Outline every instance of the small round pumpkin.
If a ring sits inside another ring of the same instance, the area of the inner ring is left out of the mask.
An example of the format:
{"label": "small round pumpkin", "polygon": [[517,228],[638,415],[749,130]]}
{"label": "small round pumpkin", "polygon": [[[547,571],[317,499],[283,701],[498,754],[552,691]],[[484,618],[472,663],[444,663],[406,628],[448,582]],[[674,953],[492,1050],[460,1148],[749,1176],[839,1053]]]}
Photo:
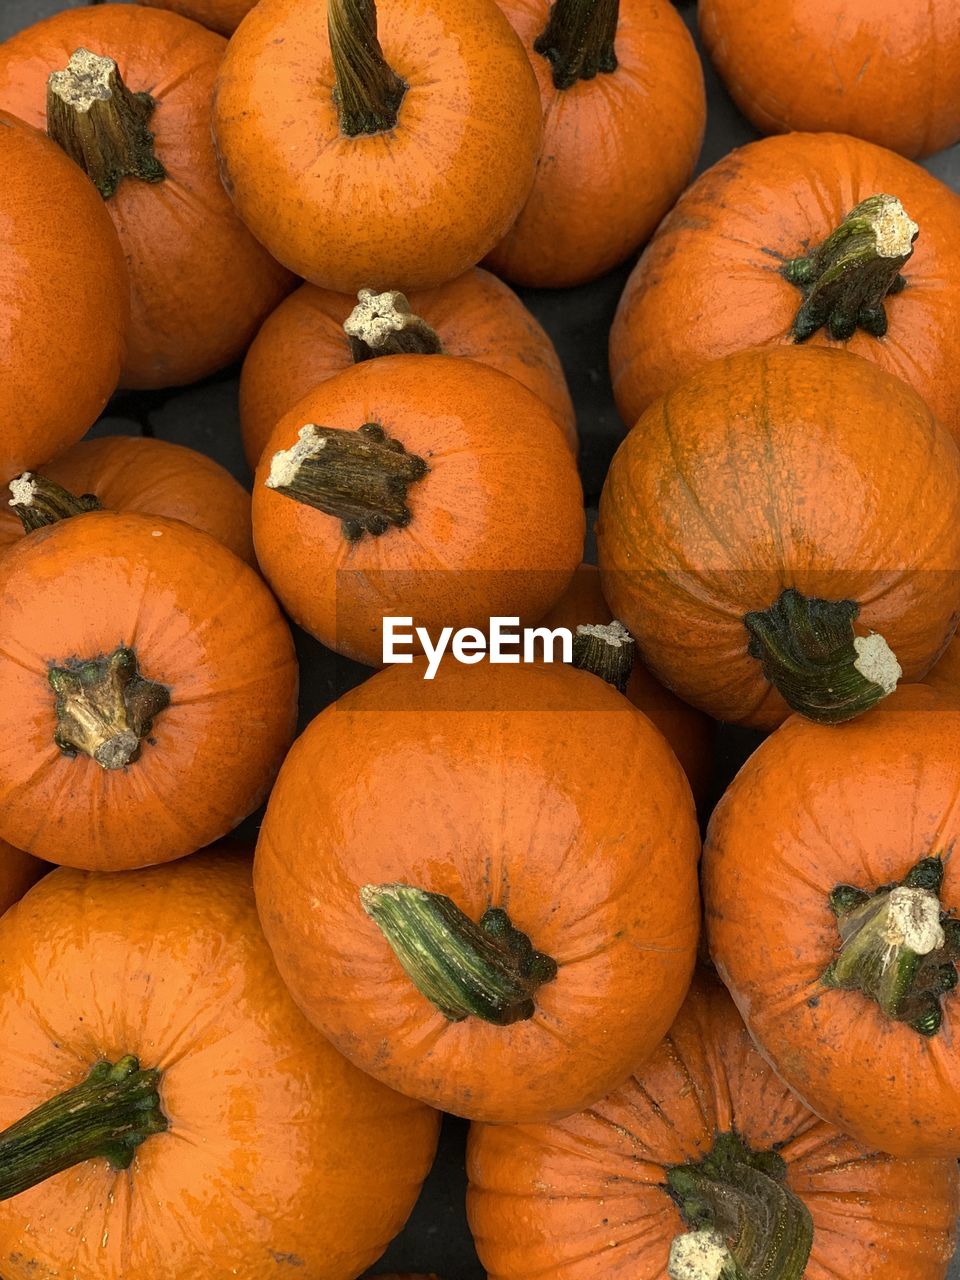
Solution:
{"label": "small round pumpkin", "polygon": [[714,977],[699,976],[669,1033],[648,1063],[623,1086],[588,1111],[549,1126],[472,1126],[468,1149],[468,1214],[481,1259],[491,1280],[524,1280],[533,1275],[563,1275],[566,1280],[593,1280],[616,1269],[633,1280],[762,1280],[835,1280],[944,1280],[956,1240],[957,1170],[947,1159],[894,1159],[865,1148],[810,1113],[758,1054],[729,997]]}
{"label": "small round pumpkin", "polygon": [[409,299],[393,290],[379,295],[361,290],[361,300],[305,284],[281,303],[265,323],[246,356],[240,383],[240,415],[245,453],[254,470],[278,421],[318,384],[361,361],[392,354],[446,354],[471,358],[509,374],[538,395],[563,427],[572,448],[578,447],[575,414],[561,364],[550,338],[509,287],[477,267],[448,284],[411,294]]}
{"label": "small round pumpkin", "polygon": [[586,1107],[625,1078],[657,1045],[684,998],[693,968],[699,923],[697,879],[698,831],[688,783],[662,736],[626,699],[594,676],[562,665],[465,666],[445,661],[432,681],[421,661],[381,672],[322,712],[291,749],[271,796],[256,852],[255,884],[261,921],[282,975],[301,1008],[349,1059],[390,1086],[453,1113],[498,1122],[540,1121]]}
{"label": "small round pumpkin", "polygon": [[434,637],[444,627],[486,626],[491,616],[518,616],[526,623],[536,622],[562,595],[583,553],[584,517],[577,467],[560,427],[539,398],[505,373],[456,356],[389,356],[357,365],[316,387],[278,423],[261,461],[254,486],[253,519],[256,552],[262,570],[292,619],[332,649],[370,665],[382,662],[384,616],[411,616]]}
{"label": "small round pumpkin", "polygon": [[0,346],[0,484],[27,467],[38,466],[80,438],[99,416],[118,382],[129,320],[129,288],[120,243],[96,193],[55,144],[15,118],[0,111],[0,217],[3,278],[0,287],[0,329],[9,336]]}
{"label": "small round pumpkin", "polygon": [[960,1006],[956,992],[960,954],[960,867],[950,853],[960,834],[960,710],[910,709],[878,710],[861,721],[829,730],[794,717],[759,747],[736,778],[711,819],[703,868],[710,953],[759,1047],[781,1077],[815,1112],[867,1145],[902,1156],[957,1156],[960,1151],[960,1072],[954,1047]]}
{"label": "small round pumpkin", "polygon": [[662,0],[497,0],[528,52],[539,85],[544,121],[544,141],[531,194],[512,229],[486,259],[491,268],[523,286],[562,287],[585,283],[617,265],[648,238],[690,179],[701,149],[707,108],[700,60],[685,24],[673,5]]}
{"label": "small round pumpkin", "polygon": [[42,862],[0,840],[0,915],[21,898],[24,894],[49,868]]}
{"label": "small round pumpkin", "polygon": [[[76,495],[94,495],[104,508],[136,514],[161,516],[180,520],[215,537],[237,555],[252,564],[254,559],[249,495],[226,470],[210,458],[191,449],[162,440],[135,436],[114,436],[82,441],[43,467],[43,477]],[[19,541],[25,529],[16,512],[24,508],[0,506],[0,552]]]}
{"label": "small round pumpkin", "polygon": [[704,45],[738,107],[761,132],[830,131],[858,136],[911,157],[928,155],[960,140],[960,10],[952,0],[785,0],[699,0],[698,19]]}
{"label": "small round pumpkin", "polygon": [[894,689],[900,676],[919,680],[942,653],[960,617],[960,450],[913,389],[877,366],[845,352],[802,347],[745,352],[711,364],[650,407],[624,441],[612,463],[601,497],[597,535],[604,596],[636,639],[643,660],[667,687],[718,719],[762,729],[774,728],[792,709],[827,723],[858,716]]}
{"label": "small round pumpkin", "polygon": [[261,0],[231,41],[217,84],[214,122],[224,181],[243,220],[277,259],[316,285],[351,295],[361,288],[410,290],[441,285],[476,264],[507,231],[529,194],[541,141],[540,104],[535,80],[522,46],[493,0],[277,0]]}
{"label": "small round pumpkin", "polygon": [[139,3],[159,8],[171,10],[226,36],[231,35],[245,16],[255,4],[257,0],[138,0]]}
{"label": "small round pumpkin", "polygon": [[913,385],[943,424],[960,437],[960,389],[953,374],[960,359],[960,236],[960,197],[918,166],[870,143],[842,136],[797,134],[764,139],[729,153],[691,186],[662,224],[627,282],[610,336],[610,366],[618,408],[628,427],[655,400],[708,361],[749,348],[805,344],[846,347]]}
{"label": "small round pumpkin", "polygon": [[304,1019],[283,987],[258,924],[247,858],[213,853],[166,867],[115,875],[57,869],[0,921],[0,1034],[17,1052],[4,1054],[0,1074],[0,1246],[7,1280],[70,1275],[71,1280],[175,1280],[202,1275],[212,1280],[255,1280],[287,1273],[308,1280],[352,1280],[380,1255],[413,1206],[437,1145],[438,1115],[386,1089],[350,1065]]}
{"label": "small round pumpkin", "polygon": [[214,372],[241,355],[262,321],[289,288],[290,279],[242,225],[220,183],[208,122],[214,82],[227,42],[177,14],[121,4],[69,8],[22,31],[0,45],[0,105],[49,133],[88,174],[99,190],[118,231],[128,265],[132,292],[132,325],[121,382],[129,388],[156,388],[189,383]]}
{"label": "small round pumpkin", "polygon": [[[226,834],[262,802],[294,734],[297,706],[297,665],[290,632],[270,593],[254,571],[213,538],[177,520],[95,511],[74,515],[33,531],[0,558],[0,837],[33,854],[65,865],[100,870],[140,867],[184,856]],[[17,500],[30,503],[29,481]]]}

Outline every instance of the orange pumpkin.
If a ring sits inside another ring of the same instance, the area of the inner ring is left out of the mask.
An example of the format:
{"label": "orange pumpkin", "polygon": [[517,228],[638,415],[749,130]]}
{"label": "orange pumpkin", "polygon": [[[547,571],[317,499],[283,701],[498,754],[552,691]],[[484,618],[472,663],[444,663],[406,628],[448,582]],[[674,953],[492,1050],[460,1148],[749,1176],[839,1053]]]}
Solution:
{"label": "orange pumpkin", "polygon": [[955,638],[951,641],[940,660],[925,676],[924,683],[933,688],[940,697],[952,700],[960,699],[960,640]]}
{"label": "orange pumpkin", "polygon": [[864,712],[894,688],[900,676],[919,680],[944,650],[960,615],[960,451],[912,388],[866,361],[840,351],[805,348],[746,352],[707,366],[645,412],[614,457],[601,498],[597,535],[604,596],[635,638],[644,661],[669,688],[716,718],[767,730],[782,722],[790,708],[828,723]]}
{"label": "orange pumpkin", "polygon": [[698,832],[688,784],[663,738],[632,705],[596,677],[564,665],[472,666],[444,663],[432,682],[421,662],[381,672],[321,713],[291,749],[271,796],[256,852],[255,884],[261,921],[282,975],[301,1008],[347,1057],[385,1083],[456,1114],[500,1122],[545,1120],[588,1106],[652,1053],[683,1000],[693,968],[699,922],[697,880]]}
{"label": "orange pumpkin", "polygon": [[960,711],[910,708],[878,711],[863,720],[831,731],[793,718],[757,750],[736,778],[711,819],[704,865],[710,953],[763,1053],[782,1077],[817,1113],[866,1144],[901,1156],[956,1156],[960,1151],[960,1072],[955,1051],[959,946],[960,868],[950,852],[960,833]]}
{"label": "orange pumpkin", "polygon": [[793,130],[828,131],[856,135],[909,156],[924,156],[960,141],[960,11],[953,0],[930,0],[905,4],[900,0],[768,0],[700,0],[698,15],[702,41],[738,107],[762,133],[786,133]]}
{"label": "orange pumpkin", "polygon": [[[704,801],[712,777],[715,727],[709,719],[665,689],[640,662],[632,659],[623,691],[632,703],[647,716],[665,736],[686,774],[698,803]],[[603,597],[598,569],[593,565],[583,564],[576,570],[567,591],[558,603],[539,623],[546,628],[566,627],[575,632],[582,625],[605,625],[613,622],[613,615]]]}
{"label": "orange pumpkin", "polygon": [[538,79],[544,121],[544,140],[532,191],[513,228],[487,258],[488,265],[511,280],[530,286],[563,287],[587,282],[618,264],[648,238],[690,179],[702,144],[706,113],[703,77],[698,55],[681,17],[666,0],[497,0],[525,46]]}
{"label": "orange pumpkin", "polygon": [[[101,870],[139,867],[184,856],[227,833],[263,801],[294,733],[297,705],[297,666],[290,632],[271,595],[254,571],[211,537],[177,520],[97,511],[72,516],[30,533],[0,559],[0,837],[31,853],[66,865]],[[28,480],[15,495],[21,504],[34,501]]]}
{"label": "orange pumpkin", "polygon": [[610,336],[610,365],[617,403],[626,425],[632,425],[650,403],[709,361],[747,348],[807,344],[846,347],[913,385],[945,426],[960,437],[960,389],[953,375],[960,357],[960,239],[956,235],[960,198],[920,167],[869,143],[834,135],[791,135],[765,139],[732,152],[697,180],[665,220],[628,280]]}
{"label": "orange pumpkin", "polygon": [[305,1021],[281,983],[258,925],[247,858],[208,854],[175,865],[116,876],[57,869],[0,921],[0,1036],[17,1049],[0,1062],[0,1127],[0,1221],[0,1248],[6,1280],[69,1276],[74,1280],[175,1280],[202,1275],[212,1280],[259,1280],[268,1275],[296,1275],[308,1280],[352,1280],[377,1258],[408,1216],[434,1154],[439,1116],[389,1091],[352,1067]]}
{"label": "orange pumpkin", "polygon": [[0,329],[7,337],[0,347],[0,484],[26,467],[38,466],[80,438],[98,417],[117,384],[129,320],[128,286],[119,240],[94,191],[52,142],[11,116],[0,111],[0,217],[3,278],[0,288]]}
{"label": "orange pumpkin", "polygon": [[240,414],[245,454],[254,470],[278,421],[319,383],[370,357],[401,353],[434,354],[440,351],[477,360],[509,374],[539,395],[562,426],[573,449],[577,446],[575,414],[561,364],[550,338],[510,288],[482,269],[474,269],[448,284],[411,294],[409,300],[396,293],[369,296],[358,304],[354,298],[305,285],[286,299],[266,322],[246,355],[240,383]]}
{"label": "orange pumpkin", "polygon": [[21,897],[48,869],[45,864],[8,844],[4,841],[0,841],[0,916]]}
{"label": "orange pumpkin", "polygon": [[185,384],[210,374],[241,355],[263,319],[289,288],[290,278],[255,241],[236,216],[220,182],[210,136],[209,114],[214,80],[226,46],[224,39],[172,13],[120,4],[67,9],[26,29],[0,45],[0,105],[48,132],[85,169],[101,193],[120,236],[129,269],[132,292],[132,325],[122,379],[126,387],[151,388]]}
{"label": "orange pumpkin", "polygon": [[721,1280],[728,1276],[744,1280],[837,1280],[944,1280],[956,1240],[958,1180],[953,1160],[894,1159],[864,1148],[809,1112],[760,1057],[727,994],[713,978],[699,977],[672,1028],[650,1061],[620,1089],[589,1110],[551,1126],[472,1126],[468,1151],[468,1211],[478,1250],[490,1280],[522,1280],[537,1275],[593,1280],[617,1274],[640,1280]]}
{"label": "orange pumpkin", "polygon": [[583,552],[584,516],[577,468],[562,432],[541,400],[514,379],[485,365],[454,357],[405,355],[364,362],[319,385],[278,423],[258,468],[253,499],[254,539],[261,568],[291,617],[330,648],[371,665],[382,662],[384,616],[411,616],[434,637],[444,627],[486,626],[495,614],[534,622],[561,597]]}
{"label": "orange pumpkin", "polygon": [[224,35],[230,36],[257,0],[137,0],[142,4],[147,4],[158,8],[169,9]]}
{"label": "orange pumpkin", "polygon": [[278,0],[261,0],[231,41],[215,91],[215,131],[224,181],[243,220],[279,260],[316,285],[351,295],[361,288],[410,290],[441,285],[476,264],[508,230],[529,194],[541,141],[540,105],[535,79],[521,45],[493,0]]}
{"label": "orange pumpkin", "polygon": [[[212,535],[245,561],[254,562],[249,495],[225,469],[206,456],[188,448],[157,439],[132,436],[114,436],[83,441],[43,467],[43,476],[77,495],[94,495],[103,507],[132,514],[155,515],[181,520]],[[19,541],[25,531],[14,507],[0,505],[0,552]]]}

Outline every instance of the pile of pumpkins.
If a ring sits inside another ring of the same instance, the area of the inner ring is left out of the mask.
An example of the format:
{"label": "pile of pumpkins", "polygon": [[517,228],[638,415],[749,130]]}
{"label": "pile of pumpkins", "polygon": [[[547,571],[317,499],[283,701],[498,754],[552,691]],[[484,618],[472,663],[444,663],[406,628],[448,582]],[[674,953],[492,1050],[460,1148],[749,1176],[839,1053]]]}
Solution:
{"label": "pile of pumpkins", "polygon": [[[960,1145],[958,1027],[960,750],[960,198],[909,159],[960,140],[960,8],[949,0],[700,0],[702,37],[738,104],[767,136],[725,157],[689,187],[705,128],[702,68],[681,17],[667,0],[161,0],[68,8],[0,44],[0,482],[10,487],[0,529],[0,1266],[4,1280],[354,1280],[376,1260],[406,1220],[432,1162],[442,1110],[470,1119],[468,1215],[482,1263],[495,1280],[624,1275],[633,1280],[944,1280],[955,1243]],[[627,432],[604,484],[596,532],[599,569],[582,564],[585,524],[573,407],[552,343],[507,284],[559,288],[593,280],[645,245],[612,324],[611,379]],[[573,662],[387,666],[321,713],[297,740],[298,668],[288,617],[335,652],[377,668],[385,616],[410,615],[427,629],[484,627],[494,615],[577,631]],[[254,498],[199,452],[149,438],[82,439],[115,391],[188,385],[245,356],[239,406]],[[712,814],[701,859],[700,828],[717,720],[768,732]],[[254,858],[229,835],[267,800]]]}

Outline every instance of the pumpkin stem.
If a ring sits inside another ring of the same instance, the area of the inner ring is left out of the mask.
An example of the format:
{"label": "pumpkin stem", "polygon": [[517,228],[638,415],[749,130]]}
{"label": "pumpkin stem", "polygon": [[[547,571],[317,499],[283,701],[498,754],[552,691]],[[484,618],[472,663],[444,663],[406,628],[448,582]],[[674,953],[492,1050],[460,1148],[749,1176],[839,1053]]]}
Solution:
{"label": "pumpkin stem", "polygon": [[400,442],[388,436],[378,423],[365,423],[356,432],[308,424],[301,428],[297,444],[274,455],[266,486],[341,520],[344,538],[355,542],[366,533],[379,537],[391,527],[405,527],[413,517],[406,504],[408,488],[427,473],[427,465],[421,457],[407,453]]}
{"label": "pumpkin stem", "polygon": [[29,533],[67,518],[88,512],[102,510],[102,505],[94,494],[77,496],[45,477],[26,471],[9,483],[10,497],[9,504],[22,523],[25,533]]}
{"label": "pumpkin stem", "polygon": [[878,339],[886,334],[888,324],[884,301],[887,296],[899,292],[906,283],[900,272],[911,256],[919,230],[896,197],[880,193],[861,202],[823,243],[804,256],[787,261],[782,270],[786,279],[800,289],[804,298],[793,323],[793,336],[798,343],[805,341],[825,325],[831,337],[842,342],[851,338],[859,326]]}
{"label": "pumpkin stem", "polygon": [[776,602],[766,610],[748,613],[743,620],[750,637],[747,653],[761,662],[765,677],[778,689],[791,709],[819,723],[836,724],[860,715],[895,690],[902,671],[891,649],[881,635],[873,633],[865,637],[854,634],[853,623],[859,614],[859,607],[853,600],[831,601],[808,597],[791,588],[783,591]]}
{"label": "pumpkin stem", "polygon": [[157,184],[166,177],[166,171],[154,152],[154,138],[147,126],[157,104],[147,92],[134,93],[127,88],[113,59],[80,48],[74,52],[66,69],[50,73],[47,84],[47,133],[89,176],[105,199],[112,197],[123,179],[129,177]]}
{"label": "pumpkin stem", "polygon": [[53,738],[61,751],[70,756],[83,752],[107,770],[122,769],[139,758],[143,738],[149,734],[154,718],[170,705],[170,692],[167,687],[147,680],[139,673],[136,651],[120,646],[108,657],[69,663],[63,667],[52,667],[47,675],[56,698],[57,727]]}
{"label": "pumpkin stem", "polygon": [[802,1280],[813,1242],[813,1223],[807,1206],[786,1186],[786,1165],[776,1152],[753,1153],[734,1132],[717,1135],[712,1151],[700,1162],[671,1168],[667,1175],[668,1188],[691,1232],[674,1238],[667,1270],[671,1280]]}
{"label": "pumpkin stem", "polygon": [[618,67],[615,44],[619,15],[619,0],[553,0],[546,27],[534,42],[534,50],[551,62],[553,83],[558,90],[569,89],[579,80],[593,79],[599,73],[613,73]]}
{"label": "pumpkin stem", "polygon": [[615,621],[606,625],[592,624],[578,625],[573,642],[573,665],[579,669],[588,671],[616,687],[620,693],[624,693],[634,664],[635,642],[621,622]]}
{"label": "pumpkin stem", "polygon": [[358,304],[344,323],[343,328],[350,342],[354,363],[360,363],[375,357],[402,354],[442,354],[443,350],[439,335],[422,318],[412,312],[409,301],[401,291],[390,291],[379,293],[369,289],[361,289],[358,294]]}
{"label": "pumpkin stem", "polygon": [[105,1159],[115,1171],[128,1168],[138,1147],[150,1136],[167,1130],[169,1124],[161,1109],[158,1090],[160,1079],[159,1070],[142,1070],[136,1057],[126,1056],[114,1064],[105,1061],[95,1064],[85,1081],[47,1101],[0,1134],[0,1201],[6,1200],[63,1171],[91,1159]]}
{"label": "pumpkin stem", "polygon": [[941,910],[940,895],[944,872],[943,858],[936,856],[922,859],[900,883],[884,886],[872,893],[849,885],[838,885],[830,895],[830,908],[836,916],[841,943],[839,953],[822,975],[825,986],[856,991],[875,1001],[890,1020],[903,1022],[923,1036],[935,1036],[942,1023],[941,997],[958,984],[957,963],[960,959],[960,923]]}
{"label": "pumpkin stem", "polygon": [[477,926],[448,897],[402,884],[368,885],[359,890],[362,905],[378,926],[416,988],[451,1022],[474,1016],[502,1027],[532,1017],[535,1010],[534,995],[540,986],[555,979],[558,965],[552,958],[535,950],[529,938],[513,926],[506,912],[497,907],[486,910]]}
{"label": "pumpkin stem", "polygon": [[338,110],[341,132],[348,137],[389,131],[396,126],[401,103],[408,87],[405,81],[394,72],[385,60],[378,36],[376,0],[327,0],[329,41],[335,76],[334,100]]}

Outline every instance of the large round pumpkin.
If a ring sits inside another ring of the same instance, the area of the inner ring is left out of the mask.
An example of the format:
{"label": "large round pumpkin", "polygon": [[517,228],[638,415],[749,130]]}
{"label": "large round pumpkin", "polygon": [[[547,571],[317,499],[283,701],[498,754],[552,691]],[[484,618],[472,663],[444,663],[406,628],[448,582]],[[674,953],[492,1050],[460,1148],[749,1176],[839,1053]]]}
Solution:
{"label": "large round pumpkin", "polygon": [[577,468],[562,430],[539,398],[505,373],[458,357],[405,355],[364,362],[317,386],[279,422],[265,451],[254,484],[253,517],[256,552],[264,573],[292,619],[328,646],[361,662],[382,663],[385,616],[411,617],[435,639],[443,628],[486,627],[492,616],[516,616],[533,623],[560,598],[582,556],[584,517]]}
{"label": "large round pumpkin", "polygon": [[540,108],[536,82],[521,44],[493,0],[288,0],[260,0],[230,43],[215,93],[215,130],[224,181],[243,220],[277,259],[316,285],[349,294],[362,288],[410,290],[442,284],[476,264],[509,228],[529,193],[541,140]]}
{"label": "large round pumpkin", "polygon": [[0,1034],[9,1051],[0,1064],[0,1246],[6,1280],[70,1276],[72,1280],[255,1280],[287,1274],[309,1280],[354,1280],[381,1252],[406,1219],[434,1155],[438,1116],[383,1087],[351,1066],[301,1016],[277,974],[257,921],[247,857],[204,855],[169,867],[112,875],[55,870],[0,922]]}
{"label": "large round pumpkin", "polygon": [[704,870],[710,952],[760,1048],[781,1076],[817,1113],[870,1146],[903,1155],[960,1155],[960,1071],[955,1050],[960,1005],[955,991],[960,953],[960,867],[951,853],[960,834],[960,711],[928,709],[878,710],[855,724],[829,729],[793,718],[757,750],[737,777],[711,819]]}
{"label": "large round pumpkin", "polygon": [[960,140],[960,8],[950,0],[773,0],[699,0],[698,13],[701,36],[709,54],[740,110],[764,133],[825,130],[855,135],[910,156],[925,156]]}
{"label": "large round pumpkin", "polygon": [[703,137],[706,109],[702,70],[692,39],[674,6],[661,0],[497,0],[522,41],[538,78],[544,121],[544,141],[531,194],[512,229],[487,258],[488,265],[511,280],[527,286],[560,287],[587,282],[618,264],[647,239],[691,178]]}
{"label": "large round pumpkin", "polygon": [[0,43],[0,106],[47,130],[88,173],[102,195],[119,234],[128,265],[132,295],[132,327],[121,381],[128,387],[151,388],[185,384],[212,373],[238,357],[289,286],[289,276],[262,249],[238,219],[221,185],[210,135],[210,109],[214,80],[226,47],[224,39],[175,14],[120,3],[67,9]]}
{"label": "large round pumpkin", "polygon": [[577,444],[575,414],[560,361],[547,333],[509,288],[486,271],[474,269],[446,285],[412,293],[408,299],[391,291],[377,296],[367,292],[362,300],[305,285],[287,298],[267,320],[245,358],[240,385],[240,413],[245,453],[254,470],[278,421],[319,383],[364,360],[393,353],[443,353],[473,359],[513,376],[541,398],[564,429],[572,448]]}
{"label": "large round pumpkin", "polygon": [[445,662],[431,682],[421,661],[380,673],[324,711],[293,746],[272,793],[256,852],[255,883],[261,920],[283,978],[304,1011],[352,1061],[391,1086],[454,1113],[499,1122],[544,1120],[585,1107],[616,1085],[652,1052],[682,1002],[692,972],[699,924],[696,871],[698,836],[690,788],[663,737],[630,703],[597,677],[562,665],[466,666]]}
{"label": "large round pumpkin", "polygon": [[297,667],[290,631],[268,590],[254,571],[213,538],[177,520],[103,512],[76,515],[31,533],[0,558],[0,837],[33,854],[67,865],[106,870],[143,866],[183,856],[229,832],[263,801],[292,737],[296,721]]}
{"label": "large round pumpkin", "polygon": [[21,898],[26,891],[49,869],[45,864],[8,844],[4,841],[0,841],[0,915]]}
{"label": "large round pumpkin", "polygon": [[864,1147],[810,1113],[760,1057],[727,994],[715,979],[702,976],[697,981],[664,1042],[625,1085],[588,1111],[549,1126],[472,1126],[468,1151],[468,1213],[480,1256],[490,1280],[524,1280],[537,1274],[584,1280],[620,1273],[634,1280],[764,1280],[837,1280],[944,1280],[956,1240],[957,1171],[953,1160],[893,1159]]}
{"label": "large round pumpkin", "polygon": [[26,467],[38,466],[80,438],[98,417],[117,384],[129,321],[129,288],[119,240],[95,190],[51,141],[10,115],[0,111],[0,248],[4,269],[0,286],[0,329],[7,336],[0,346],[0,485]]}
{"label": "large round pumpkin", "polygon": [[671,690],[721,720],[771,729],[793,709],[825,722],[851,718],[891,692],[900,676],[918,680],[939,657],[956,627],[960,603],[960,451],[910,386],[850,353],[805,348],[746,352],[707,366],[655,404],[641,418],[614,457],[601,498],[597,535],[604,594],[615,614],[635,636],[644,661]]}
{"label": "large round pumpkin", "polygon": [[626,425],[632,425],[650,402],[709,361],[750,347],[807,344],[845,347],[910,382],[949,429],[960,437],[960,391],[953,373],[960,358],[960,240],[960,198],[923,169],[882,148],[841,135],[792,135],[765,139],[732,152],[700,177],[666,218],[627,283],[610,337],[610,364],[617,403]]}

